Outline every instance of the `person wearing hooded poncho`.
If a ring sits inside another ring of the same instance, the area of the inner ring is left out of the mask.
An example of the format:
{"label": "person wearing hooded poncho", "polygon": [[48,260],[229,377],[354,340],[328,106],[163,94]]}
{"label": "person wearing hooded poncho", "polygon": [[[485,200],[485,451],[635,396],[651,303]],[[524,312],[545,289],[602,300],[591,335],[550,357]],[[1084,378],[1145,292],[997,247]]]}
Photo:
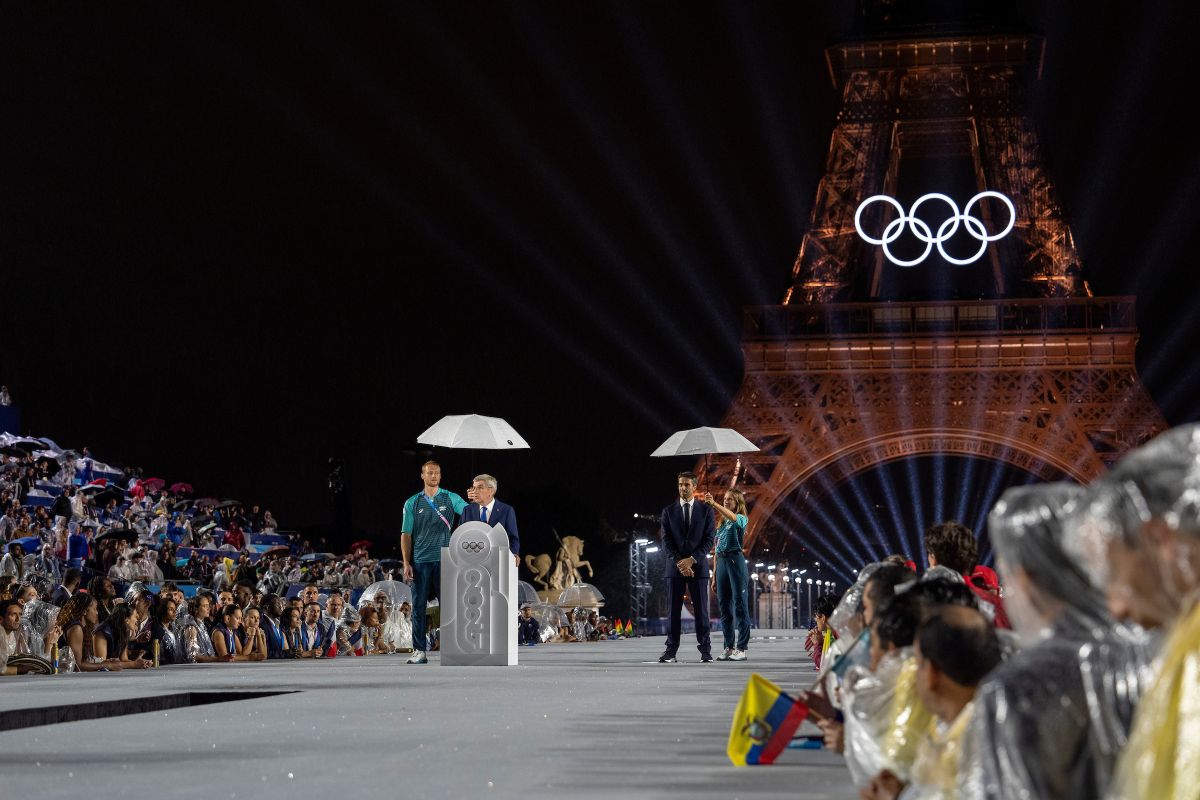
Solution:
{"label": "person wearing hooded poncho", "polygon": [[1101,797],[1111,780],[1111,768],[1132,721],[1132,710],[1149,675],[1150,641],[1140,630],[1119,624],[1109,615],[1103,596],[1063,549],[1064,523],[1085,495],[1085,489],[1063,483],[1008,489],[989,516],[989,532],[1006,589],[1007,611],[1024,648],[987,678],[976,697],[976,709],[959,784],[960,796],[976,798],[1064,798]]}
{"label": "person wearing hooded poncho", "polygon": [[915,594],[903,593],[884,600],[875,611],[871,624],[869,667],[854,667],[848,672],[844,687],[844,755],[854,783],[861,788],[876,774],[891,765],[884,759],[883,746],[894,722],[892,714],[898,678],[906,662],[915,660],[912,648],[919,612]]}
{"label": "person wearing hooded poncho", "polygon": [[366,648],[360,613],[352,606],[347,606],[336,624],[334,636],[338,645],[336,655],[343,656],[362,656],[366,654]]}
{"label": "person wearing hooded poncho", "polygon": [[879,772],[860,793],[862,800],[947,800],[958,797],[957,780],[962,768],[966,734],[975,716],[975,700],[980,683],[1001,661],[1001,646],[992,623],[973,602],[969,605],[939,605],[928,608],[916,635],[914,651],[917,666],[915,684],[922,704],[936,720],[919,739],[910,773],[905,779],[888,769]]}
{"label": "person wearing hooded poncho", "polygon": [[1174,428],[1129,454],[1098,484],[1086,517],[1070,529],[1069,543],[1073,553],[1080,557],[1095,585],[1106,587],[1109,608],[1118,616],[1161,631],[1166,635],[1150,681],[1137,706],[1127,745],[1122,749],[1108,797],[1128,800],[1179,800],[1200,795],[1200,737],[1196,731],[1200,712],[1200,551],[1200,424]]}

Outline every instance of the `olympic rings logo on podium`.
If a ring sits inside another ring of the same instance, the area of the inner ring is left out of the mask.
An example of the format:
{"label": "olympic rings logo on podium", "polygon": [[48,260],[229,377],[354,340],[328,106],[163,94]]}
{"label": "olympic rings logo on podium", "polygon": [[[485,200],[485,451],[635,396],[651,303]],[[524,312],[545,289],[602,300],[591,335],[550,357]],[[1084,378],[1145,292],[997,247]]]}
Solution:
{"label": "olympic rings logo on podium", "polygon": [[461,546],[465,551],[473,553],[481,553],[485,548],[485,543],[474,541],[464,541]]}
{"label": "olympic rings logo on podium", "polygon": [[[1001,239],[1011,231],[1016,221],[1015,207],[1008,197],[994,191],[983,191],[971,198],[960,212],[955,202],[945,194],[929,193],[918,198],[907,212],[895,198],[885,195],[876,195],[868,198],[859,205],[854,218],[856,230],[862,239],[873,245],[881,245],[888,260],[899,267],[911,267],[922,263],[930,254],[935,245],[943,259],[952,264],[965,265],[973,263],[984,255],[989,242]],[[986,198],[996,198],[1005,205],[1010,216],[1008,223],[999,233],[989,235],[982,220],[970,213],[972,208]],[[894,207],[899,216],[887,224],[878,239],[863,231],[860,218],[868,206],[879,200]],[[970,236],[979,241],[979,249],[970,258],[960,259],[947,254],[943,244],[958,232],[961,223]],[[917,239],[925,243],[925,250],[919,257],[910,260],[900,259],[893,255],[888,246],[903,234],[905,225]],[[917,217],[918,209],[928,200],[941,201],[949,207],[951,215],[939,225],[935,234],[927,223]]]}

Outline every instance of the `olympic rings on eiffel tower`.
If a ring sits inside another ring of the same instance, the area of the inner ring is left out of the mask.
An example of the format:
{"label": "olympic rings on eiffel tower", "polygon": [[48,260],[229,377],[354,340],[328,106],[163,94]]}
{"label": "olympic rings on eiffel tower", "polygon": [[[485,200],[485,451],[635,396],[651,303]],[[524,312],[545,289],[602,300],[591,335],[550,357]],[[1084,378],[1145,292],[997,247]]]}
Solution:
{"label": "olympic rings on eiffel tower", "polygon": [[[1007,235],[1015,225],[1016,215],[1014,204],[1005,196],[995,191],[983,191],[971,198],[960,212],[955,202],[948,196],[938,193],[929,193],[917,198],[906,215],[904,208],[895,198],[885,195],[876,195],[868,198],[859,205],[854,218],[856,230],[862,239],[873,245],[882,245],[884,254],[893,264],[902,267],[916,266],[927,258],[935,245],[943,259],[952,264],[965,265],[973,263],[983,256],[989,243]],[[998,198],[1007,208],[1010,218],[1006,226],[998,233],[988,235],[983,221],[970,213],[972,206],[986,198]],[[861,227],[861,217],[867,207],[877,201],[885,202],[895,208],[899,216],[887,224],[879,238],[872,237]],[[967,232],[981,244],[972,257],[964,259],[955,258],[945,251],[943,244],[957,233],[961,223]],[[902,235],[906,225],[915,237],[926,244],[924,252],[916,259],[906,260],[895,257],[888,246]],[[927,223],[917,217],[918,210],[927,200],[937,200],[945,203],[950,209],[950,216],[939,225],[935,235]]]}

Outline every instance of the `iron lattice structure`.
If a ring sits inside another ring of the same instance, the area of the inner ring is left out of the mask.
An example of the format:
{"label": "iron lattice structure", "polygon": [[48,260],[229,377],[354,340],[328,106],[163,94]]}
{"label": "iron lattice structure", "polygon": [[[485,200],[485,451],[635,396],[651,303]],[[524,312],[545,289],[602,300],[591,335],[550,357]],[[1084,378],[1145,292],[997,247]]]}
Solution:
{"label": "iron lattice structure", "polygon": [[[1026,35],[871,41],[834,46],[827,51],[831,76],[844,98],[809,225],[793,269],[793,283],[781,306],[746,309],[743,343],[746,376],[721,425],[736,428],[761,447],[760,453],[710,459],[704,481],[742,487],[752,505],[747,545],[782,553],[802,533],[805,515],[843,480],[896,459],[937,454],[969,456],[1012,464],[1044,480],[1091,481],[1126,452],[1167,427],[1164,419],[1137,376],[1134,358],[1137,336],[1133,297],[1093,298],[1081,278],[1076,248],[1039,157],[1036,132],[1021,110],[1022,85],[1041,70],[1042,40]],[[881,251],[858,238],[853,221],[858,204],[871,194],[894,194],[899,159],[914,152],[925,158],[937,153],[972,159],[979,189],[997,190],[1012,198],[1018,217],[1012,235],[990,245],[984,262],[994,277],[996,300],[846,303],[856,285],[876,299],[884,262]]]}
{"label": "iron lattice structure", "polygon": [[1013,233],[990,246],[988,254],[997,296],[1067,296],[1084,293],[1076,247],[1041,159],[1035,126],[1023,110],[1024,88],[1031,78],[1040,77],[1044,40],[1024,33],[1000,36],[972,36],[864,41],[833,46],[826,51],[830,75],[843,100],[808,225],[793,267],[793,284],[784,302],[821,303],[849,300],[859,270],[868,270],[869,297],[877,297],[884,263],[882,252],[858,238],[853,221],[861,200],[876,194],[896,195],[899,167],[904,158],[970,158],[978,191],[996,190],[1013,200],[1017,219]]}
{"label": "iron lattice structure", "polygon": [[644,628],[647,614],[647,599],[653,585],[649,582],[648,563],[648,558],[645,547],[632,540],[629,544],[629,608],[628,617],[636,623],[639,632]]}

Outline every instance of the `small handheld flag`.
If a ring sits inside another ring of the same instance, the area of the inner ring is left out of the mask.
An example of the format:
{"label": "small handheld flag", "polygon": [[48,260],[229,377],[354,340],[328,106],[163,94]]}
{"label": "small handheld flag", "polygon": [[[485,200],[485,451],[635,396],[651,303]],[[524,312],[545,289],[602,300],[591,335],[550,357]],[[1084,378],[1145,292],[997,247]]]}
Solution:
{"label": "small handheld flag", "polygon": [[735,766],[770,764],[787,748],[795,731],[808,715],[807,706],[786,694],[775,684],[756,673],[751,675],[734,714],[727,747],[728,756]]}

